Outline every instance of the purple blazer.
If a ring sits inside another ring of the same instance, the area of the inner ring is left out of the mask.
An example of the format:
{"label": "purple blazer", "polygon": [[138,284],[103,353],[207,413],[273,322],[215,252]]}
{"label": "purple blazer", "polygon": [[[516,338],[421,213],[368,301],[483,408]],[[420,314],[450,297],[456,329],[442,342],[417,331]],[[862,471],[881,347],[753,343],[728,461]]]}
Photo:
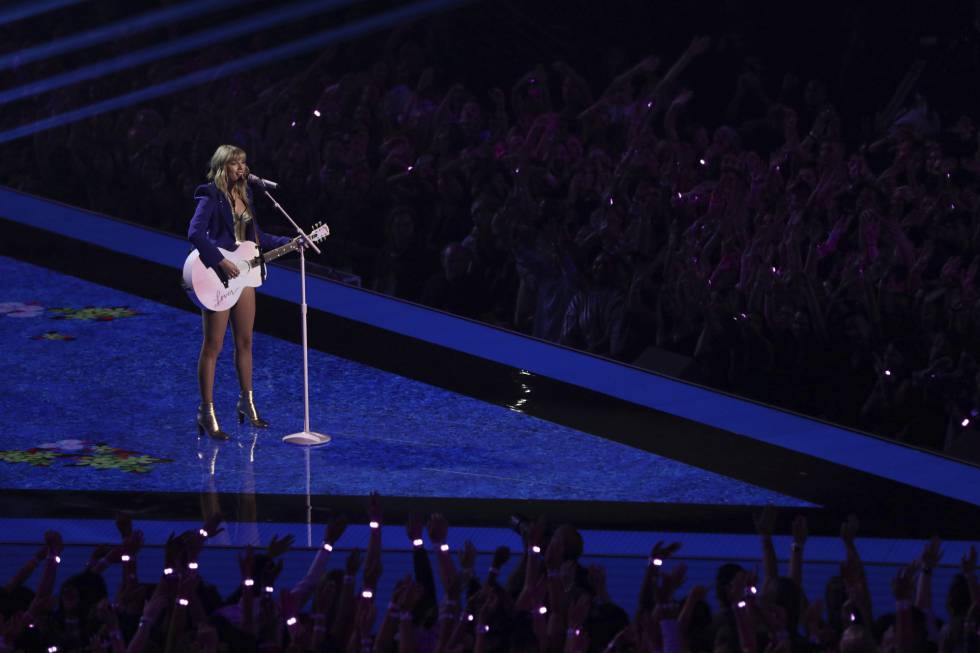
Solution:
{"label": "purple blazer", "polygon": [[[198,203],[188,229],[188,238],[198,251],[202,261],[207,267],[212,268],[219,264],[223,257],[217,247],[229,250],[235,249],[234,223],[231,207],[225,197],[213,182],[197,186],[194,196]],[[269,250],[290,242],[291,238],[271,235],[259,229],[258,234],[258,242],[262,249]],[[253,218],[248,225],[246,232],[246,238],[255,242],[256,224],[253,205]],[[252,204],[252,195],[250,187],[247,191],[250,205]]]}

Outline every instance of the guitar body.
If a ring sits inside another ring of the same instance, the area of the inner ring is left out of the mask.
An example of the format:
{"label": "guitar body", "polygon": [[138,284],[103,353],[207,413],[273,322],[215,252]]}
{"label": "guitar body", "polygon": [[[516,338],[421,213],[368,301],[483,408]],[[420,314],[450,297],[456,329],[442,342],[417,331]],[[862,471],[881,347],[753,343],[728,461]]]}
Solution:
{"label": "guitar body", "polygon": [[237,301],[246,287],[259,287],[262,283],[261,266],[249,263],[258,256],[258,248],[252,241],[244,241],[233,252],[218,247],[221,254],[239,268],[239,276],[227,280],[226,285],[214,270],[205,266],[196,250],[190,253],[184,263],[183,270],[183,280],[189,296],[194,303],[200,307],[213,311],[229,310]]}
{"label": "guitar body", "polygon": [[[264,280],[262,273],[262,266],[258,258],[259,252],[257,245],[250,241],[244,241],[233,251],[217,248],[223,257],[235,264],[239,270],[239,275],[224,282],[214,270],[204,265],[196,249],[187,256],[183,266],[183,285],[192,301],[200,307],[213,311],[229,310],[238,300],[243,290],[248,287],[259,287]],[[297,237],[288,243],[264,254],[265,261],[270,262],[301,247],[301,238]],[[330,235],[329,227],[325,224],[317,223],[308,235],[308,242],[316,243]]]}

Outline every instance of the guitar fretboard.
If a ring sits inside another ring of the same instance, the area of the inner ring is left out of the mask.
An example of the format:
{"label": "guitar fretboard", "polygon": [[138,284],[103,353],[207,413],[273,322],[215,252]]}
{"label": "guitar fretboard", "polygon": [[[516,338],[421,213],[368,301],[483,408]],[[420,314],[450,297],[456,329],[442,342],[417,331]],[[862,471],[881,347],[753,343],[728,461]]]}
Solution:
{"label": "guitar fretboard", "polygon": [[[265,253],[264,258],[267,263],[272,261],[282,256],[298,249],[298,237],[291,242]],[[258,256],[248,261],[250,266],[254,267],[260,264],[260,260]]]}

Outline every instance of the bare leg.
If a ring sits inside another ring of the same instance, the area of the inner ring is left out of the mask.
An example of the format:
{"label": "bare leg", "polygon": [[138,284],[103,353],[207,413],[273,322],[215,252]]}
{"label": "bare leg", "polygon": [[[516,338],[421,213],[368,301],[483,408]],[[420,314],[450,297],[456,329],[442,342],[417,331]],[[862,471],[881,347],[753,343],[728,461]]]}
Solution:
{"label": "bare leg", "polygon": [[232,330],[234,337],[235,349],[234,356],[240,387],[243,392],[252,391],[252,370],[253,366],[252,349],[252,338],[256,306],[254,288],[249,287],[244,289],[238,301],[230,310]]}
{"label": "bare leg", "polygon": [[212,312],[208,311],[202,311],[203,333],[203,341],[198,364],[198,379],[202,403],[207,404],[213,402],[213,390],[217,358],[222,350],[224,337],[229,321],[229,311]]}

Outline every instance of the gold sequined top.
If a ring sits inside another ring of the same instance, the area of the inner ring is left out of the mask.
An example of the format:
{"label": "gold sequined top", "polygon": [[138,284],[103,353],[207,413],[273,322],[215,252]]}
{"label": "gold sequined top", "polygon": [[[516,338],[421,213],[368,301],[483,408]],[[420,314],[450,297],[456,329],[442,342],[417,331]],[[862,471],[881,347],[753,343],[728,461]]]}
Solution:
{"label": "gold sequined top", "polygon": [[252,219],[252,216],[247,207],[239,215],[235,215],[233,210],[234,222],[234,230],[237,245],[243,242],[247,239],[247,228],[249,223]]}

